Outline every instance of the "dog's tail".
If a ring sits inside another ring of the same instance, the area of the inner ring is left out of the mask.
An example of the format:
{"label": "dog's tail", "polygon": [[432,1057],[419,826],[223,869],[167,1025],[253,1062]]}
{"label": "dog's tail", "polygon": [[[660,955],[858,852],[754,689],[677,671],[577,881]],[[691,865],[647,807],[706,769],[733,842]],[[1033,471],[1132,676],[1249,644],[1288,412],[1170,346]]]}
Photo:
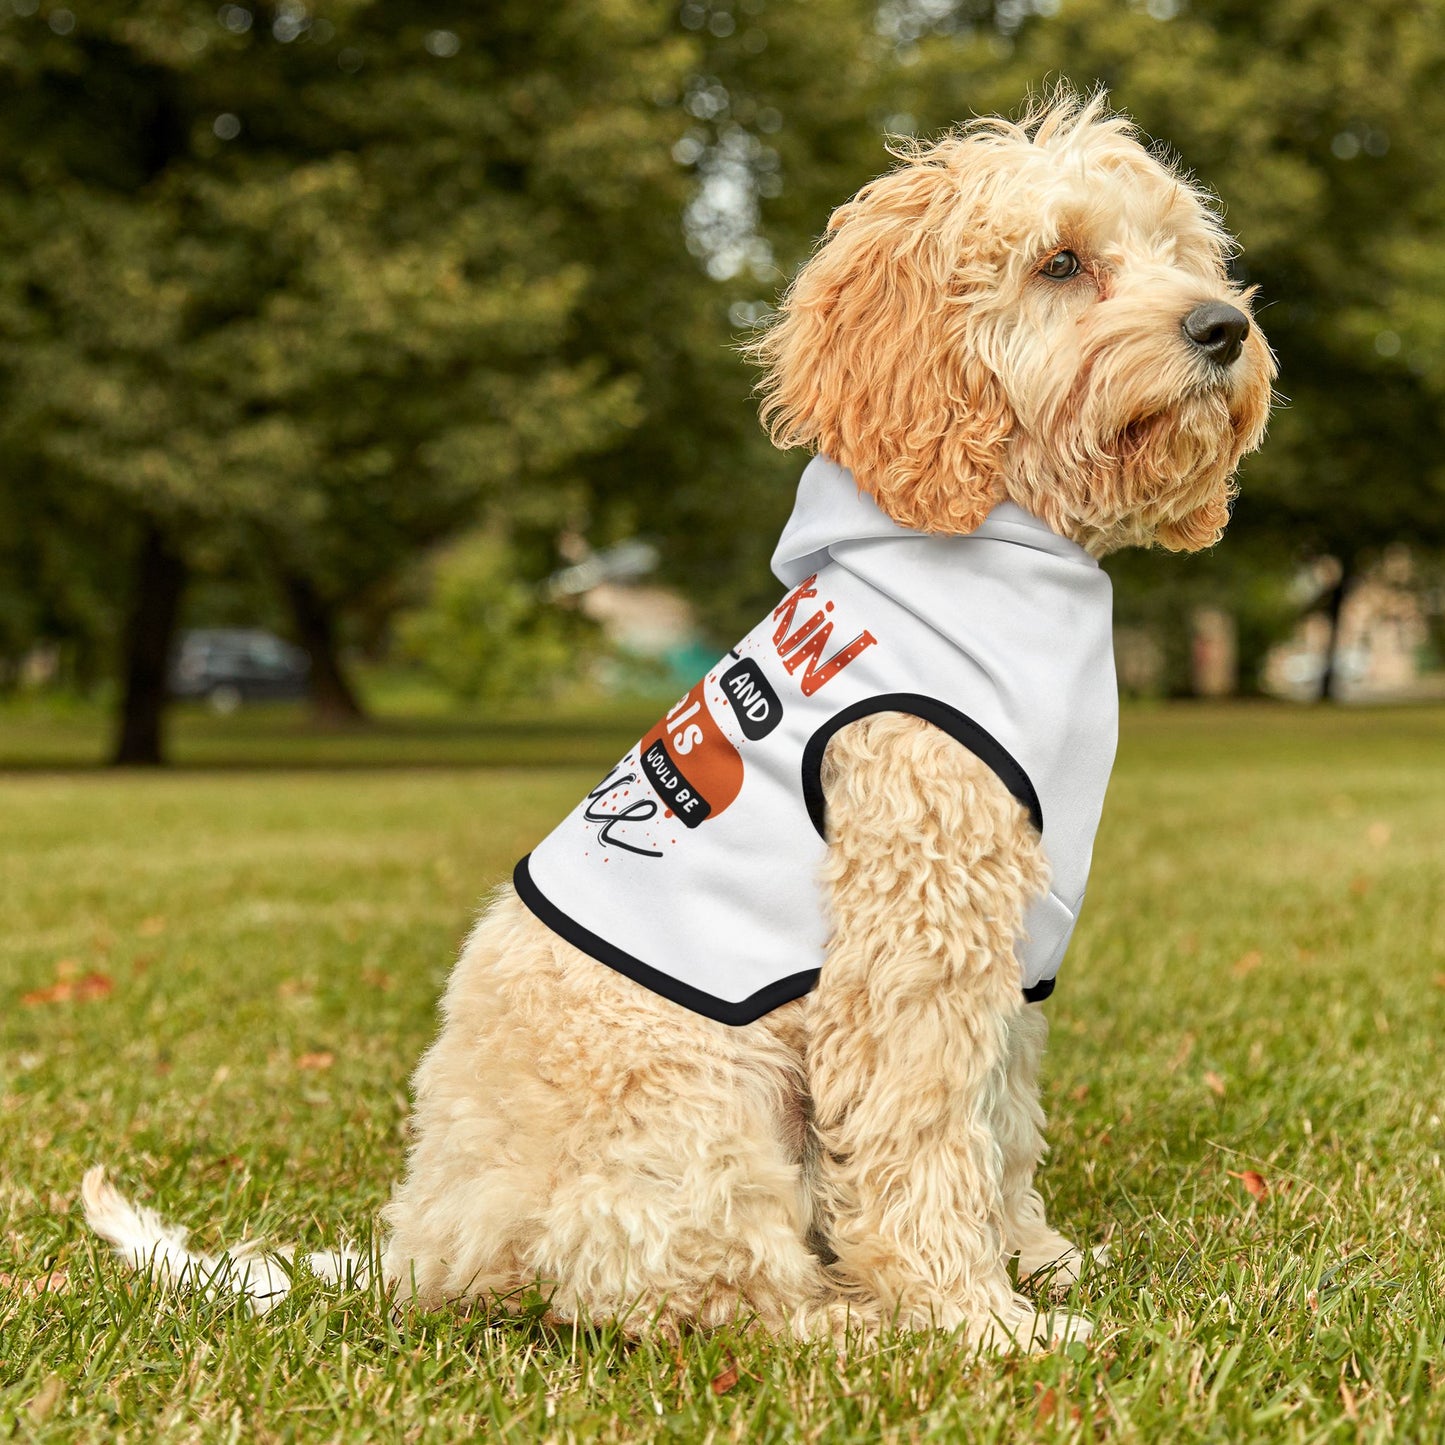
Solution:
{"label": "dog's tail", "polygon": [[[152,1209],[132,1204],[107,1180],[105,1166],[97,1164],[85,1173],[81,1192],[85,1221],[126,1263],[160,1282],[177,1288],[199,1290],[209,1299],[227,1295],[244,1298],[254,1313],[263,1315],[283,1299],[291,1288],[295,1251],[290,1247],[267,1250],[253,1241],[215,1256],[195,1253],[187,1248],[187,1230],[167,1223]],[[330,1283],[364,1285],[370,1277],[370,1260],[350,1248],[308,1254],[305,1258],[311,1272]]]}

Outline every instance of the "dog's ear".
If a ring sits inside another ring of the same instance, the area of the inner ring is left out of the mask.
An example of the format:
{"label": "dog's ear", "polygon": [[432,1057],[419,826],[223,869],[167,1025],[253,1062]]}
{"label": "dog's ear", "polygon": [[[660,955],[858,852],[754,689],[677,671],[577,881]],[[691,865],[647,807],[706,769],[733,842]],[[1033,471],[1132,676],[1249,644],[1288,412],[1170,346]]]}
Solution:
{"label": "dog's ear", "polygon": [[887,514],[902,525],[933,532],[966,533],[975,529],[1004,495],[1001,461],[1014,422],[998,381],[983,359],[969,288],[969,240],[961,225],[969,179],[958,161],[968,142],[957,140],[936,146],[867,186],[833,215],[828,234],[787,290],[777,318],[748,350],[764,368],[762,416],[776,446],[808,446],[848,468]]}

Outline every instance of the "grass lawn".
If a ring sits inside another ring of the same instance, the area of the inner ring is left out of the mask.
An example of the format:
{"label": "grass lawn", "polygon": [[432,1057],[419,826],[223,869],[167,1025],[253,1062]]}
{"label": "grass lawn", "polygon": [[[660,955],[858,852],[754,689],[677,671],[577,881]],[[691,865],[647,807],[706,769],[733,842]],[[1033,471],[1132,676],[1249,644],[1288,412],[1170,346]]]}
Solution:
{"label": "grass lawn", "polygon": [[630,740],[646,713],[452,729],[440,722],[327,745],[280,723],[189,721],[176,751],[192,768],[157,777],[43,769],[87,756],[74,729],[0,720],[0,757],[41,766],[0,778],[0,1438],[47,1440],[893,1440],[1445,1440],[1445,1088],[1445,710],[1299,711],[1260,707],[1129,712],[1082,925],[1054,1000],[1047,1094],[1054,1148],[1043,1185],[1062,1229],[1114,1251],[1078,1290],[1098,1335],[1072,1354],[980,1363],[948,1337],[908,1337],[841,1364],[830,1351],[718,1335],[671,1350],[450,1312],[395,1320],[372,1292],[332,1292],[309,1279],[262,1321],[230,1305],[158,1297],[88,1242],[75,1211],[81,1171],[103,1159],[132,1194],[191,1227],[204,1248],[251,1231],[316,1247],[365,1231],[403,1162],[407,1072],[432,1033],[434,999],[477,902]]}

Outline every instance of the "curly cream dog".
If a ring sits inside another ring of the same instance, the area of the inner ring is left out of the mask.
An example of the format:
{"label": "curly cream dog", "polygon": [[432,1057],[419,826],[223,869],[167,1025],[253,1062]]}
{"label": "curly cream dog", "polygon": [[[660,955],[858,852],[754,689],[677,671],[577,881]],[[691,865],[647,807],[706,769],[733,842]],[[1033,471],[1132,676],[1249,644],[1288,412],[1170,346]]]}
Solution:
{"label": "curly cream dog", "polygon": [[[1088,1333],[1086,1320],[1042,1315],[1013,1289],[1006,1266],[1075,1274],[1080,1253],[1049,1225],[1033,1177],[1045,1147],[1037,1078],[1047,1024],[1021,992],[1017,940],[1049,877],[1039,829],[994,766],[920,716],[880,711],[837,730],[821,762],[828,840],[818,887],[831,930],[812,989],[737,1027],[681,1006],[566,942],[505,886],[469,938],[443,1000],[443,1030],[417,1069],[410,1168],[388,1207],[384,1270],[394,1289],[424,1304],[512,1297],[541,1284],[557,1318],[622,1319],[630,1329],[667,1332],[750,1317],[772,1332],[831,1336],[892,1326],[961,1328],[979,1346],[1035,1345]],[[1209,547],[1226,526],[1234,468],[1265,431],[1274,361],[1225,265],[1231,246],[1209,201],[1102,105],[1062,95],[1015,123],[990,118],[902,153],[901,163],[840,208],[754,351],[765,369],[764,414],[778,446],[810,448],[845,468],[891,523],[926,534],[970,535],[1005,501],[1096,557],[1125,545]],[[94,1170],[85,1193],[92,1224],[137,1262],[161,1246],[174,1276],[195,1258],[146,1211],[132,1211]]]}

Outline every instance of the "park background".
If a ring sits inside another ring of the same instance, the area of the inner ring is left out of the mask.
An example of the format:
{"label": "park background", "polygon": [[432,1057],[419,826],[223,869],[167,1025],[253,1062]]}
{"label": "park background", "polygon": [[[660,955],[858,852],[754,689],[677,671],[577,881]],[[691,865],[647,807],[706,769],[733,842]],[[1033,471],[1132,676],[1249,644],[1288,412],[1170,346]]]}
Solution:
{"label": "park background", "polygon": [[[71,1440],[564,1438],[1430,1439],[1445,1431],[1440,1052],[1445,1000],[1445,5],[1435,0],[517,0],[464,4],[0,0],[0,1307],[0,1434]],[[887,166],[887,135],[929,135],[976,112],[1006,111],[1061,77],[1110,95],[1222,200],[1280,370],[1281,403],[1220,548],[1196,558],[1134,553],[1111,558],[1127,709],[1091,894],[1057,999],[1046,1090],[1055,1150],[1044,1187],[1065,1230],[1115,1247],[1077,1302],[1101,1323],[1094,1348],[999,1369],[927,1341],[850,1362],[729,1332],[671,1349],[463,1314],[400,1322],[369,1292],[299,1288],[262,1326],[223,1302],[164,1303],[87,1244],[72,1212],[80,1171],[99,1158],[212,1247],[247,1230],[316,1243],[367,1231],[405,1148],[405,1075],[428,1038],[449,962],[480,899],[694,674],[774,600],[767,561],[804,459],[767,446],[738,352],[842,200]],[[258,628],[305,650],[308,696],[291,702],[168,698],[177,650],[187,633]]]}
{"label": "park background", "polygon": [[633,0],[491,3],[445,21],[433,6],[117,4],[3,0],[0,24],[0,693],[47,713],[52,747],[64,700],[110,716],[78,754],[145,764],[163,756],[166,668],[184,628],[265,626],[309,653],[313,713],[331,725],[399,712],[673,687],[752,622],[775,590],[766,566],[802,462],[766,444],[737,347],[761,321],[838,203],[888,164],[885,135],[928,135],[969,114],[1004,110],[1060,77],[1110,94],[1220,197],[1245,250],[1236,265],[1280,359],[1282,397],[1267,448],[1247,463],[1228,545],[1199,558],[1125,554],[1112,560],[1126,691],[1399,697],[1445,691],[1445,310],[1439,278],[1445,251],[1445,32],[1431,3],[928,0]]}

